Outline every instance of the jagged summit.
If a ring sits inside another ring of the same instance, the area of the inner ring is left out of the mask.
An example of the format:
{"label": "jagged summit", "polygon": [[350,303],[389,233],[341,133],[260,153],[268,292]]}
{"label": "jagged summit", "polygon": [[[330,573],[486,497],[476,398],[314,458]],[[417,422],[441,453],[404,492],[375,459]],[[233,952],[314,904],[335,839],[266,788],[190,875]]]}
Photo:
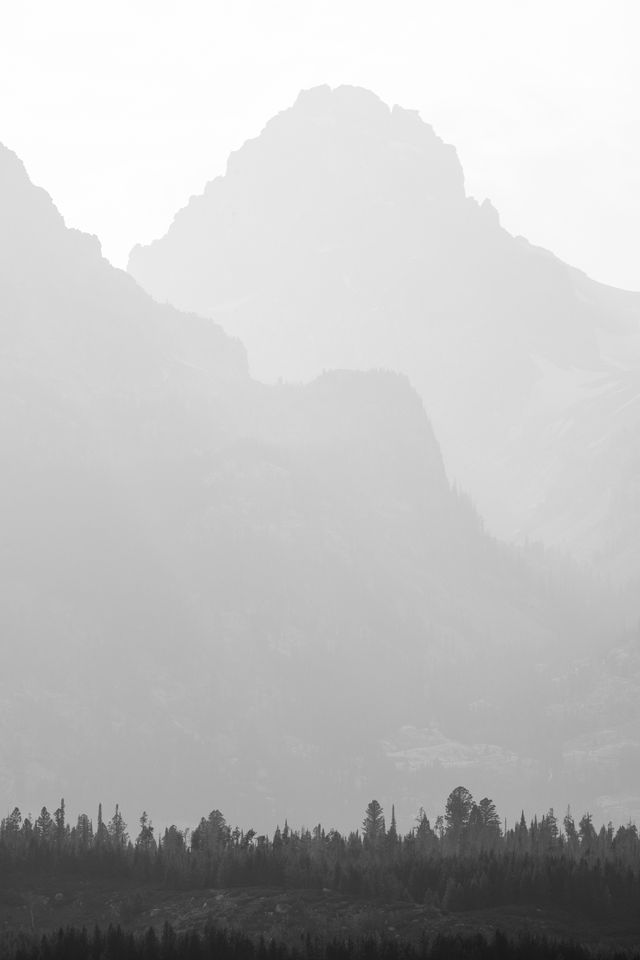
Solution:
{"label": "jagged summit", "polygon": [[[167,237],[146,248],[138,246],[132,251],[128,270],[160,300],[168,300],[210,315],[226,310],[234,301],[281,284],[277,275],[288,256],[292,270],[300,271],[297,257],[325,259],[333,249],[347,253],[349,245],[356,243],[373,195],[375,202],[376,225],[369,241],[403,243],[396,230],[407,216],[420,234],[429,234],[429,222],[443,205],[458,212],[466,206],[462,170],[454,148],[444,144],[415,112],[386,106],[375,94],[361,88],[344,86],[332,90],[325,86],[301,92],[294,105],[269,121],[260,135],[230,155],[225,175],[208,183],[202,196],[193,198],[176,216]],[[276,365],[265,365],[259,350],[252,360],[257,374],[273,378]],[[322,357],[311,358],[302,374],[312,375],[322,370]],[[166,267],[162,280],[156,268],[161,261]],[[296,376],[299,369],[279,371]]]}
{"label": "jagged summit", "polygon": [[[605,547],[604,503],[610,502],[611,461],[623,462],[622,475],[630,475],[627,434],[635,428],[633,401],[640,362],[640,297],[606,290],[547,252],[507,233],[493,204],[466,197],[459,158],[414,111],[388,107],[373,93],[355,87],[321,87],[306,91],[230,158],[227,170],[179,212],[165,237],[132,252],[128,269],[153,296],[215,318],[247,345],[251,371],[260,379],[308,380],[324,369],[385,367],[406,373],[423,398],[440,441],[449,475],[470,491],[491,528],[502,536],[538,538],[593,560]],[[618,570],[631,565],[640,575],[640,558],[606,544]]]}
{"label": "jagged summit", "polygon": [[0,141],[0,194],[3,198],[18,189],[34,192],[39,190],[46,195],[45,191],[34,186],[29,179],[24,163],[14,151]]}
{"label": "jagged summit", "polygon": [[2,222],[0,238],[4,263],[9,257],[16,265],[27,248],[33,257],[40,256],[55,257],[59,267],[69,252],[73,250],[72,256],[78,256],[83,249],[88,257],[101,256],[101,246],[97,237],[66,227],[64,219],[46,190],[33,184],[21,159],[10,149],[0,142],[0,215]]}
{"label": "jagged summit", "polygon": [[[390,114],[390,108],[376,93],[366,88],[348,84],[342,84],[333,88],[328,84],[321,84],[300,91],[291,109],[301,108],[307,113],[316,113],[319,117],[329,112],[336,114],[343,113],[351,114],[355,110],[360,118],[364,120],[368,116],[379,118]],[[288,111],[284,110],[268,123],[272,123]]]}
{"label": "jagged summit", "polygon": [[[391,179],[394,166],[400,168],[412,162],[425,179],[430,176],[440,194],[445,188],[443,173],[447,172],[452,195],[464,196],[463,173],[454,147],[445,144],[420,117],[418,112],[395,105],[391,108],[371,91],[360,87],[345,85],[334,88],[324,85],[301,91],[293,105],[279,113],[267,123],[260,136],[248,141],[230,156],[226,172],[232,174],[253,161],[258,144],[263,162],[269,150],[278,150],[278,162],[299,168],[306,162],[314,162],[316,169],[328,161],[337,175],[339,156],[351,143],[360,142],[359,156],[354,159],[354,173],[368,171],[379,176],[385,172]],[[295,147],[289,163],[282,154],[283,140]],[[385,152],[384,168],[378,153],[381,148]],[[384,178],[376,185],[384,191]],[[362,149],[368,143],[370,150]]]}
{"label": "jagged summit", "polygon": [[59,368],[71,382],[83,383],[98,392],[111,390],[117,382],[123,390],[164,389],[163,383],[181,361],[196,361],[217,376],[246,376],[246,356],[240,342],[228,336],[213,321],[181,314],[172,306],[156,304],[124,271],[115,269],[102,255],[99,238],[68,227],[47,191],[33,185],[21,160],[8,148],[0,145],[0,282],[1,306],[0,340],[4,364],[18,356],[38,376]]}

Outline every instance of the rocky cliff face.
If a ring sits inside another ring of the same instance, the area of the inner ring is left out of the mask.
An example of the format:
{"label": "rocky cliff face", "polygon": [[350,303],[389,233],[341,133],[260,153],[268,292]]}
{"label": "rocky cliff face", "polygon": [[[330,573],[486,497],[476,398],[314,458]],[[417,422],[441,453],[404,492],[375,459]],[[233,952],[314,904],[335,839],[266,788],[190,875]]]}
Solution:
{"label": "rocky cliff face", "polygon": [[216,318],[247,345],[252,372],[259,378],[303,380],[334,367],[389,368],[407,373],[425,402],[443,450],[448,473],[470,492],[491,529],[505,537],[537,538],[599,564],[620,579],[640,575],[639,558],[606,526],[615,500],[638,500],[627,455],[628,430],[636,430],[640,337],[640,297],[598,286],[548,252],[502,230],[494,207],[466,197],[458,158],[413,111],[387,107],[370,92],[349,87],[323,87],[303,92],[293,106],[270,121],[261,135],[231,156],[227,170],[178,213],[166,236],[145,248],[133,249],[128,270],[156,297]]}

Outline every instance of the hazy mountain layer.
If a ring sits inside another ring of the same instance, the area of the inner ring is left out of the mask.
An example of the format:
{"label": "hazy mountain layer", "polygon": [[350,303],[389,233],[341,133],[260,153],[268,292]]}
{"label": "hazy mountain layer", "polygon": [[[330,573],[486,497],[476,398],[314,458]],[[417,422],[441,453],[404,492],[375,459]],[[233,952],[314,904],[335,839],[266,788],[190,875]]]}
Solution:
{"label": "hazy mountain layer", "polygon": [[407,373],[425,402],[443,450],[448,472],[470,492],[490,527],[503,536],[538,539],[567,548],[623,580],[640,574],[640,504],[637,435],[640,424],[640,297],[597,285],[547,252],[505,232],[488,200],[481,205],[465,195],[463,173],[453,147],[444,144],[414,111],[388,107],[370,92],[350,87],[322,87],[302,92],[293,107],[273,118],[258,137],[230,156],[226,175],[215,179],[177,215],[165,238],[132,251],[128,270],[158,299],[214,317],[247,345],[253,375],[266,380],[311,378],[327,367],[389,368]]}
{"label": "hazy mountain layer", "polygon": [[[279,819],[349,823],[373,794],[407,818],[463,781],[479,796],[492,794],[505,814],[527,802],[539,809],[552,801],[592,805],[603,795],[601,767],[586,754],[579,796],[565,754],[566,738],[597,736],[623,722],[607,700],[578,725],[553,705],[578,653],[585,659],[615,632],[602,596],[565,572],[559,580],[543,557],[519,555],[486,536],[472,507],[449,487],[438,445],[418,396],[404,377],[388,373],[331,372],[307,386],[265,386],[249,379],[242,347],[213,323],[154,303],[128,276],[105,263],[96,240],[67,229],[48,196],[31,185],[19,160],[3,147],[0,151],[0,530],[0,633],[4,663],[0,678],[0,804],[31,809],[65,796],[71,810],[120,801],[130,819],[142,808],[189,822],[214,805],[263,830]],[[625,756],[607,774],[625,811],[634,809]]]}

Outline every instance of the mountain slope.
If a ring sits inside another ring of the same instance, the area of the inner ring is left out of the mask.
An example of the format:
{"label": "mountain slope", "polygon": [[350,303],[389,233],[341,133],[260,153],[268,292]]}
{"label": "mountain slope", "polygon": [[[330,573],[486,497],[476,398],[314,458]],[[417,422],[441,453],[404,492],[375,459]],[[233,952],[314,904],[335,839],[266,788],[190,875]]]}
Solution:
{"label": "mountain slope", "polygon": [[[247,345],[253,374],[262,379],[309,379],[327,367],[390,368],[407,373],[425,402],[443,450],[448,473],[470,492],[491,529],[503,536],[539,539],[594,561],[622,580],[640,573],[640,558],[628,540],[636,541],[639,518],[635,455],[628,456],[629,440],[638,427],[640,384],[640,296],[599,286],[549,253],[505,232],[488,200],[481,205],[465,195],[463,174],[454,149],[443,143],[414,111],[386,107],[374,94],[352,87],[321,87],[301,93],[294,105],[271,120],[260,135],[230,156],[226,176],[216,178],[178,214],[165,237],[131,252],[129,272],[156,297],[216,318]],[[633,537],[625,538],[615,500],[633,501]]]}
{"label": "mountain slope", "polygon": [[[64,796],[71,807],[87,809],[96,799],[192,821],[210,804],[265,829],[288,814],[312,822],[321,815],[343,824],[372,797],[393,797],[408,817],[432,795],[439,800],[462,775],[479,795],[492,792],[505,811],[521,803],[523,781],[533,805],[548,804],[548,770],[552,765],[563,800],[563,729],[553,712],[553,677],[604,638],[602,624],[613,616],[600,594],[564,573],[560,583],[545,561],[518,554],[487,537],[473,509],[448,484],[439,448],[423,407],[406,378],[394,374],[334,371],[305,386],[265,386],[248,378],[243,348],[212,322],[155,303],[128,277],[102,260],[97,241],[67,229],[47,195],[32,186],[16,156],[0,148],[0,431],[0,630],[4,665],[0,677],[0,803],[29,810]],[[588,775],[576,804],[595,797]]]}

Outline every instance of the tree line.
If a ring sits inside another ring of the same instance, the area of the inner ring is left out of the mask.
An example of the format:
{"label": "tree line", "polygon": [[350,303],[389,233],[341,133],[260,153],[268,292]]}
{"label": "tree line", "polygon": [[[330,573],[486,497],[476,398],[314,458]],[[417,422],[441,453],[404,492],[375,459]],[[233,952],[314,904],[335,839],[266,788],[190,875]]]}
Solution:
{"label": "tree line", "polygon": [[69,928],[37,938],[25,936],[5,936],[0,942],[4,960],[166,960],[301,960],[600,960],[640,960],[640,952],[599,950],[565,940],[560,941],[529,934],[509,938],[499,930],[491,936],[481,934],[462,936],[442,933],[414,944],[396,940],[370,937],[352,940],[321,940],[305,936],[295,945],[260,938],[255,941],[242,934],[208,926],[202,931],[176,931],[168,922],[159,934],[152,928],[137,935],[118,926],[92,930]]}
{"label": "tree line", "polygon": [[598,916],[638,916],[640,912],[640,842],[636,825],[595,827],[591,815],[585,814],[576,822],[569,810],[560,823],[552,810],[527,822],[524,813],[514,826],[505,830],[493,801],[486,797],[476,802],[466,787],[458,786],[448,796],[444,811],[432,824],[422,808],[408,833],[399,833],[393,808],[388,826],[381,806],[375,799],[368,804],[360,828],[346,834],[318,825],[312,829],[291,830],[287,822],[270,836],[230,827],[220,810],[214,810],[191,830],[170,826],[159,836],[145,811],[132,837],[118,805],[107,820],[99,806],[96,824],[83,813],[72,826],[67,820],[64,800],[52,815],[44,807],[37,818],[23,817],[17,808],[0,822],[0,869],[28,874],[64,873],[94,876],[136,877],[175,888],[257,886],[326,889],[361,897],[410,900],[440,910],[459,911],[519,903],[549,904]]}

